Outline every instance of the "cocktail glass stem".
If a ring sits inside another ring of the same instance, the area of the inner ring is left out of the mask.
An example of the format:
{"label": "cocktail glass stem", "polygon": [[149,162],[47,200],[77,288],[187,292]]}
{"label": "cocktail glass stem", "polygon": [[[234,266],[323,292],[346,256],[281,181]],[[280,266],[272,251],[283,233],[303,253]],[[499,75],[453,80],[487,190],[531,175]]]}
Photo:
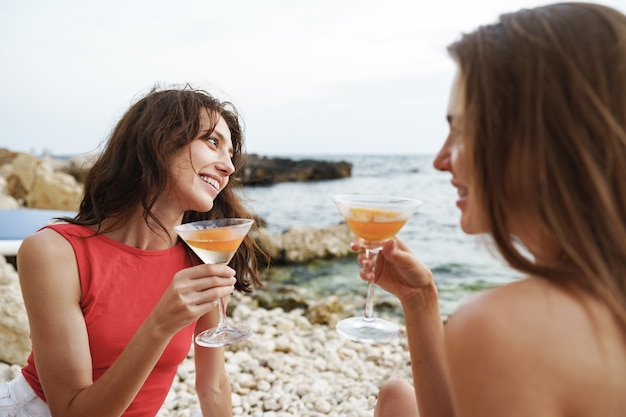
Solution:
{"label": "cocktail glass stem", "polygon": [[376,258],[380,250],[378,247],[373,249],[366,249],[364,251],[366,258],[370,263],[367,268],[363,268],[363,272],[369,277],[364,311],[362,316],[358,316],[345,319],[341,321],[337,324],[337,329],[339,333],[353,340],[369,343],[387,342],[397,337],[399,329],[394,323],[378,318],[374,318],[374,290],[375,284],[373,276],[375,268]]}
{"label": "cocktail glass stem", "polygon": [[372,276],[372,279],[368,280],[365,308],[364,312],[363,319],[367,321],[372,321],[374,318],[374,303],[373,299],[374,289],[375,286],[373,277],[375,265],[376,258],[379,250],[366,249],[365,252],[366,258],[371,262],[371,266],[366,269],[364,268],[365,271]]}
{"label": "cocktail glass stem", "polygon": [[218,326],[217,324],[218,329],[222,329],[226,327],[228,327],[229,324],[226,317],[226,304],[223,299],[224,298],[220,298],[218,302],[219,304],[219,317]]}
{"label": "cocktail glass stem", "polygon": [[216,327],[201,332],[196,338],[196,343],[201,346],[208,347],[218,347],[237,343],[246,340],[252,336],[251,330],[246,326],[237,324],[233,325],[227,320],[226,305],[223,297],[218,300],[218,323]]}

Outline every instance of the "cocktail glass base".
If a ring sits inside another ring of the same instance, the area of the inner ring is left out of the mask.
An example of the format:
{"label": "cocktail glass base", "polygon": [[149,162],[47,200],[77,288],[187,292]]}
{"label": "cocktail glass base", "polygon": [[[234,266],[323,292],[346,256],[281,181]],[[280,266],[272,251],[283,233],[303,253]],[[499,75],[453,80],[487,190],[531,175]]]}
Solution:
{"label": "cocktail glass base", "polygon": [[352,340],[359,341],[365,343],[383,343],[388,342],[398,337],[399,331],[399,327],[395,324],[391,322],[377,318],[367,319],[363,317],[352,317],[341,321],[337,324],[336,329],[340,334]]}
{"label": "cocktail glass base", "polygon": [[208,347],[219,347],[239,343],[248,339],[253,335],[252,331],[246,326],[229,324],[227,327],[218,327],[206,330],[197,335],[195,341],[199,346]]}

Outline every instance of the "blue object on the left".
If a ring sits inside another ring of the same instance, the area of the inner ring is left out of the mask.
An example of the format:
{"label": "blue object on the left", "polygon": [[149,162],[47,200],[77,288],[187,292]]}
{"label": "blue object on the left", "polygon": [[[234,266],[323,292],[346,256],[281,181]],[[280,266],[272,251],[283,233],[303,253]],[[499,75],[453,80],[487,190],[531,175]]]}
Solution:
{"label": "blue object on the left", "polygon": [[18,209],[0,209],[0,240],[22,240],[27,236],[35,232],[42,227],[53,222],[56,217],[74,217],[77,213],[70,211],[21,208],[20,208]]}

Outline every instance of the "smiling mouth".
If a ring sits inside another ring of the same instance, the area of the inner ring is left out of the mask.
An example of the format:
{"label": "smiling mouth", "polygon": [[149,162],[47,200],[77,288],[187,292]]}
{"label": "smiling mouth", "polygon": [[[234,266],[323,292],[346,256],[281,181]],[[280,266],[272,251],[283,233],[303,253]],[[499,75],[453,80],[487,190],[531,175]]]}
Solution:
{"label": "smiling mouth", "polygon": [[220,186],[219,182],[216,180],[210,177],[203,175],[199,175],[200,179],[204,182],[210,185],[216,189],[217,190],[219,190]]}

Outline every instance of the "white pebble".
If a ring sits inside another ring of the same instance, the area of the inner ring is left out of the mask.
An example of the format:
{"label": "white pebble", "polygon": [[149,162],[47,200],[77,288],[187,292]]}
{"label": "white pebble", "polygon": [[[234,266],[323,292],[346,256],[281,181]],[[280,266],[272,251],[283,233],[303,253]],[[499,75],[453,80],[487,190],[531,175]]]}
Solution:
{"label": "white pebble", "polygon": [[323,398],[318,398],[315,402],[314,406],[315,410],[319,412],[324,414],[328,414],[331,410],[331,405],[327,400]]}

